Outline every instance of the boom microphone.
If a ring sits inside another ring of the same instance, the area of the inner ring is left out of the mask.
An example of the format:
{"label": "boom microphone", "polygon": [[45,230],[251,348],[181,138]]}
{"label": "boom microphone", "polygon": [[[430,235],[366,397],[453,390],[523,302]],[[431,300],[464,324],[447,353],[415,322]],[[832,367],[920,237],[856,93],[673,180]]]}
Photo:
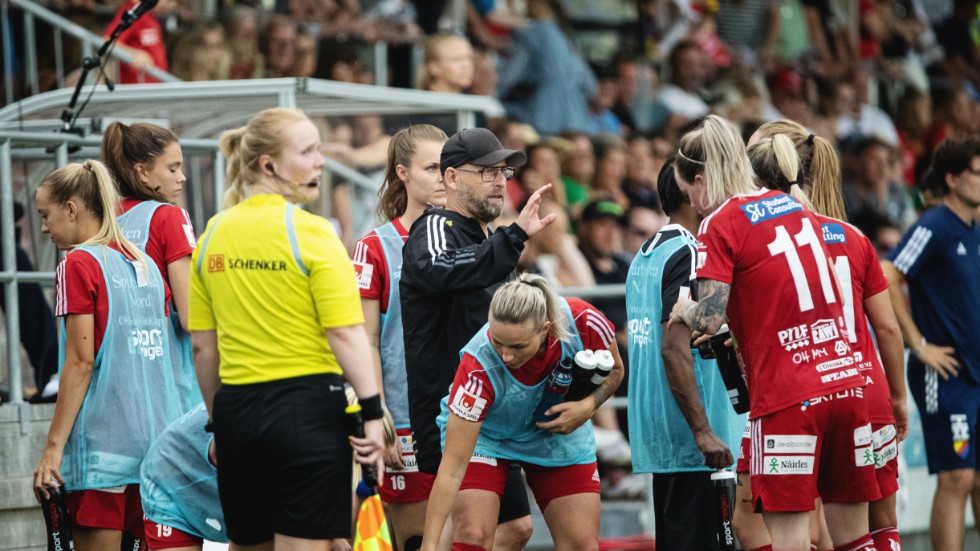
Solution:
{"label": "boom microphone", "polygon": [[151,10],[158,4],[159,0],[143,0],[122,15],[120,22],[113,31],[107,44],[120,36],[119,35],[133,24],[138,19],[147,12]]}

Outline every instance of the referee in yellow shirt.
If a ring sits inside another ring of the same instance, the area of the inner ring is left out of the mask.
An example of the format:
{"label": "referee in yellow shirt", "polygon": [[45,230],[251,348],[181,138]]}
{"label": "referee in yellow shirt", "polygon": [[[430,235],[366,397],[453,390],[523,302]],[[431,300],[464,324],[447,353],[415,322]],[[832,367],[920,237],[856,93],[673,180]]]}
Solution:
{"label": "referee in yellow shirt", "polygon": [[[351,447],[358,453],[360,462],[380,465],[382,409],[352,265],[330,222],[293,206],[317,198],[323,163],[318,130],[301,111],[271,108],[256,115],[246,127],[223,133],[221,147],[229,162],[223,210],[210,220],[192,256],[190,319],[196,369],[211,421],[219,462],[218,487],[229,536],[233,544],[280,550],[327,550],[329,539],[351,537]],[[366,438],[348,438],[344,378],[354,387],[364,412]]]}

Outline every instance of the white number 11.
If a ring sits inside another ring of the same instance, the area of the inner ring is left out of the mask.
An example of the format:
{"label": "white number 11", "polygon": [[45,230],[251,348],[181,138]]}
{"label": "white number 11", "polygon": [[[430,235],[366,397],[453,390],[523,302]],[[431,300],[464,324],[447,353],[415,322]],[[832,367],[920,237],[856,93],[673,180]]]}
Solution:
{"label": "white number 11", "polygon": [[812,297],[804,268],[797,251],[798,247],[808,246],[815,260],[823,294],[826,303],[833,303],[837,301],[834,294],[827,259],[818,236],[814,229],[812,222],[808,219],[803,219],[802,229],[792,239],[784,226],[776,226],[776,238],[767,246],[772,256],[784,254],[794,280],[801,313],[811,310],[814,306]]}

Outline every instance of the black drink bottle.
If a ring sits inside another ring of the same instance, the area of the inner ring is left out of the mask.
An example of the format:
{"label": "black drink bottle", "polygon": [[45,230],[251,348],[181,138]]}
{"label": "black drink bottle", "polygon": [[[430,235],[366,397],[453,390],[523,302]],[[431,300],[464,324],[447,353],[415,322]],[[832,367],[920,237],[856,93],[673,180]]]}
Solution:
{"label": "black drink bottle", "polygon": [[592,378],[595,373],[597,365],[597,360],[592,350],[583,350],[576,353],[574,357],[574,363],[572,371],[572,384],[566,397],[566,401],[578,401],[588,396]]}
{"label": "black drink bottle", "polygon": [[716,504],[716,530],[720,551],[735,551],[736,547],[732,521],[735,495],[735,472],[720,470],[711,474],[714,500]]}
{"label": "black drink bottle", "polygon": [[41,506],[47,529],[47,551],[71,551],[75,549],[73,538],[73,527],[67,509],[64,486],[49,489],[49,498],[41,497]]}
{"label": "black drink bottle", "polygon": [[732,337],[727,325],[722,325],[719,332],[698,346],[699,353],[703,359],[716,359],[722,378],[727,390],[732,406],[736,413],[742,414],[749,412],[749,396],[746,383],[737,359],[734,347],[725,346],[725,341]]}

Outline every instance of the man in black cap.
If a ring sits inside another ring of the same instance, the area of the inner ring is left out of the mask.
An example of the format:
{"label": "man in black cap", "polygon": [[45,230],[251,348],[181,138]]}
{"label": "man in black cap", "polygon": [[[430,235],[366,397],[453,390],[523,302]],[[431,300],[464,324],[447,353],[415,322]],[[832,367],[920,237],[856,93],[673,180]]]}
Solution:
{"label": "man in black cap", "polygon": [[[531,196],[515,223],[491,231],[487,226],[500,215],[504,205],[506,181],[513,176],[514,168],[527,162],[524,152],[505,149],[494,135],[485,128],[464,129],[448,139],[442,150],[441,163],[447,200],[446,208],[430,208],[413,224],[404,247],[400,286],[410,415],[419,470],[436,475],[441,457],[440,432],[436,422],[442,398],[447,395],[460,361],[460,350],[487,321],[490,301],[497,288],[511,276],[527,239],[555,220],[556,214],[538,218],[541,195],[551,188],[545,185]],[[526,492],[519,471],[511,472],[503,498],[495,548],[521,549],[530,537],[532,529]]]}

